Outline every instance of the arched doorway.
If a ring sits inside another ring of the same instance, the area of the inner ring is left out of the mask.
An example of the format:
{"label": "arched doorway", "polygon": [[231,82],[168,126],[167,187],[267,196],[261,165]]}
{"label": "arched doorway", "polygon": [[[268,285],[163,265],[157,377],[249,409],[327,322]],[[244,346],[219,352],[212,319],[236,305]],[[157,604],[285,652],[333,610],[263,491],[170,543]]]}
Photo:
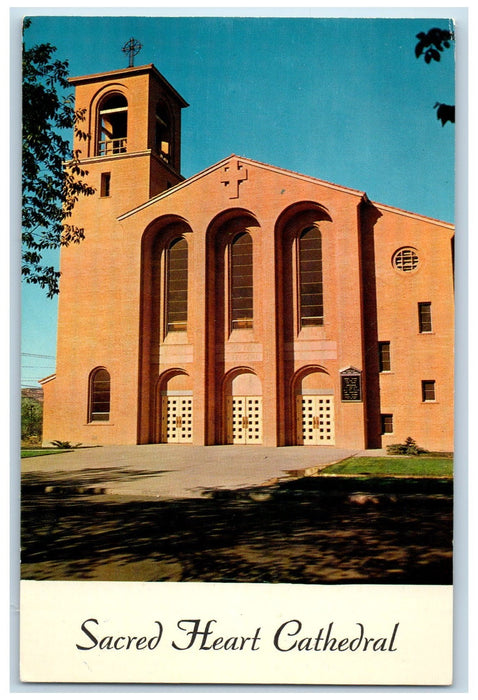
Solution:
{"label": "arched doorway", "polygon": [[330,375],[323,370],[315,369],[301,374],[297,379],[295,388],[296,402],[296,444],[301,445],[326,445],[333,446],[335,442],[335,418],[334,391]]}
{"label": "arched doorway", "polygon": [[259,379],[253,372],[243,371],[233,375],[226,384],[226,444],[262,444],[262,387]]}
{"label": "arched doorway", "polygon": [[160,420],[159,441],[163,443],[192,443],[193,437],[193,393],[189,375],[183,372],[178,372],[159,383],[159,398]]}

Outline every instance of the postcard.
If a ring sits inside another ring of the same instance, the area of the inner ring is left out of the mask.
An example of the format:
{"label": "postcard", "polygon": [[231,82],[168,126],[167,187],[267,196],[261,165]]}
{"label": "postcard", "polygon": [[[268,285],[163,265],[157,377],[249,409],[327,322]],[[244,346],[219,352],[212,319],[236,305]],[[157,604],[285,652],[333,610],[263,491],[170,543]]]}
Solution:
{"label": "postcard", "polygon": [[453,532],[455,269],[454,185],[456,24],[453,17],[384,17],[96,15],[36,14],[23,19],[22,388],[20,675],[21,683],[119,683],[344,686],[445,686],[453,684]]}

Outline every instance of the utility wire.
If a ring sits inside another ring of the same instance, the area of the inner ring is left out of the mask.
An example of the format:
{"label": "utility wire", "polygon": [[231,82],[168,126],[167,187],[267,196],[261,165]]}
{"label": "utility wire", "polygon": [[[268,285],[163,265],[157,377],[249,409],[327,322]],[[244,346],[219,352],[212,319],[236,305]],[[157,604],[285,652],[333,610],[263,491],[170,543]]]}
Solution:
{"label": "utility wire", "polygon": [[36,354],[28,353],[21,353],[22,356],[31,357],[41,358],[48,359],[55,359],[55,356],[47,355]]}
{"label": "utility wire", "polygon": [[32,366],[22,365],[22,369],[47,369],[50,367],[54,367],[54,365],[44,365]]}

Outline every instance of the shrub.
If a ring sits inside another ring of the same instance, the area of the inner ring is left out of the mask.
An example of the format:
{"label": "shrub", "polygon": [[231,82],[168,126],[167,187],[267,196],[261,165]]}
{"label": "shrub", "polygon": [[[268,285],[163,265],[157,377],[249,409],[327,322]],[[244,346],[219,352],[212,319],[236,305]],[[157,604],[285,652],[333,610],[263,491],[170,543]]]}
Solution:
{"label": "shrub", "polygon": [[407,437],[404,443],[392,444],[386,447],[387,454],[396,455],[417,455],[427,453],[427,450],[418,446],[415,440],[411,437]]}
{"label": "shrub", "polygon": [[50,442],[52,445],[59,449],[73,449],[79,447],[83,443],[78,443],[73,445],[68,441],[55,440]]}

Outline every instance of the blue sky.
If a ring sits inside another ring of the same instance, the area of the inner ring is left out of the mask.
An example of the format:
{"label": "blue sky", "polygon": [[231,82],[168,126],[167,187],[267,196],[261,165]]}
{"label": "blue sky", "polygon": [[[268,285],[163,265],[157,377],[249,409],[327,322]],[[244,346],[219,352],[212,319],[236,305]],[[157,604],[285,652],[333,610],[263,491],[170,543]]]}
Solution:
{"label": "blue sky", "polygon": [[[201,17],[36,17],[26,36],[28,45],[47,41],[57,47],[56,57],[68,60],[72,76],[118,69],[128,65],[122,46],[132,35],[144,45],[134,65],[153,63],[190,105],[183,113],[182,144],[182,174],[187,178],[233,153],[367,192],[371,200],[447,221],[454,221],[454,125],[438,123],[433,107],[436,101],[454,104],[454,62],[452,49],[444,53],[441,62],[428,65],[414,57],[416,34],[435,26],[448,27],[446,19],[376,19]],[[36,385],[36,380],[53,372],[55,364],[57,300],[47,301],[44,291],[25,284],[22,293],[22,385]]]}

